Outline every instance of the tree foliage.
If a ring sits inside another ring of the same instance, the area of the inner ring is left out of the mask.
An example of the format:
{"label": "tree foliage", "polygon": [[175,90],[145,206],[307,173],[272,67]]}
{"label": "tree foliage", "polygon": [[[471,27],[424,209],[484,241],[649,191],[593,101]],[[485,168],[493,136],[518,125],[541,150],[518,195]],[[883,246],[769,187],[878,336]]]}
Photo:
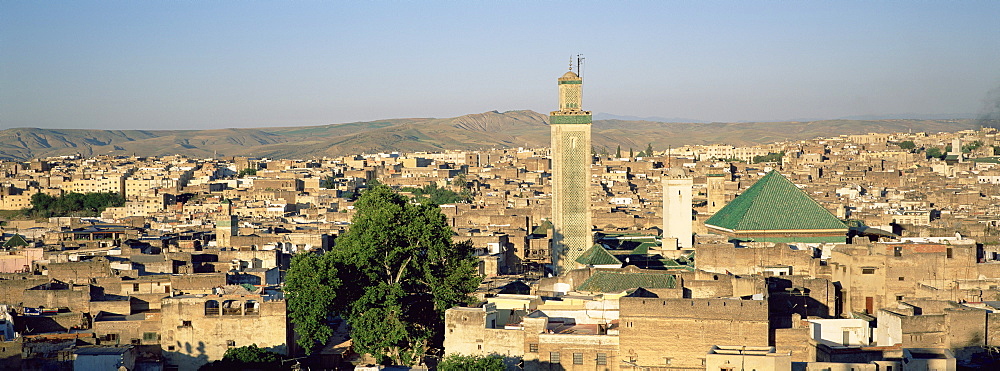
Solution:
{"label": "tree foliage", "polygon": [[117,193],[79,193],[71,192],[57,197],[42,193],[37,193],[31,196],[32,207],[23,210],[22,213],[27,216],[36,218],[41,217],[82,216],[97,216],[108,207],[119,207],[124,205],[125,201],[123,197]]}
{"label": "tree foliage", "polygon": [[944,154],[940,148],[936,147],[929,147],[931,148],[927,148],[925,153],[928,159],[929,158],[941,158],[945,155]]}
{"label": "tree foliage", "polygon": [[242,370],[252,369],[269,370],[287,370],[291,367],[282,365],[282,355],[260,348],[255,344],[252,345],[232,348],[228,349],[225,353],[222,360],[212,362],[202,366],[199,370],[203,371]]}
{"label": "tree foliage", "polygon": [[769,153],[768,155],[760,156],[754,156],[753,163],[776,162],[780,162],[785,154],[783,151],[776,153]]}
{"label": "tree foliage", "polygon": [[409,187],[401,187],[400,191],[412,193],[418,201],[424,202],[435,205],[449,204],[452,203],[467,202],[471,200],[471,194],[467,189],[457,192],[450,189],[439,187],[434,182],[421,188]]}
{"label": "tree foliage", "polygon": [[[289,310],[298,331],[302,334],[299,324],[318,325],[334,310],[351,324],[353,344],[357,352],[371,355],[380,363],[411,365],[421,363],[428,350],[440,347],[443,337],[445,309],[471,301],[470,294],[482,280],[476,273],[477,260],[472,256],[471,243],[452,243],[452,230],[438,207],[428,203],[415,204],[385,185],[375,183],[363,192],[354,206],[357,212],[348,231],[338,238],[334,249],[321,256],[294,259],[289,270],[286,290],[289,296]],[[331,286],[335,286],[336,300],[332,299],[333,293],[319,293],[316,289],[324,284],[310,280],[310,275],[326,277]],[[311,344],[322,344],[328,334],[312,327]],[[321,297],[332,297],[320,303],[304,303],[311,298],[317,300]]]}
{"label": "tree foliage", "polygon": [[472,257],[470,244],[452,244],[452,230],[438,207],[427,204],[413,204],[384,185],[379,184],[366,190],[354,205],[358,211],[349,230],[338,239],[334,253],[349,270],[356,290],[342,290],[348,297],[347,319],[352,327],[352,336],[357,351],[370,354],[383,363],[388,362],[405,365],[420,363],[425,352],[443,340],[443,317],[445,309],[471,301],[469,295],[478,285],[481,278],[476,275],[476,260]]}
{"label": "tree foliage", "polygon": [[257,173],[257,169],[253,168],[246,168],[239,171],[237,176],[241,178],[247,176],[255,176]]}
{"label": "tree foliage", "polygon": [[961,149],[963,153],[970,153],[975,150],[983,146],[983,142],[978,140],[961,146]]}
{"label": "tree foliage", "polygon": [[292,258],[291,267],[286,273],[285,282],[285,289],[290,321],[294,324],[295,330],[299,336],[296,342],[309,354],[318,345],[324,344],[333,335],[333,331],[329,325],[328,318],[335,309],[336,292],[342,282],[337,275],[336,263],[332,254],[319,255],[310,252],[297,254]]}
{"label": "tree foliage", "polygon": [[639,152],[638,156],[641,157],[649,157],[653,156],[653,149],[651,143],[648,143],[646,149],[644,150]]}
{"label": "tree foliage", "polygon": [[486,356],[478,355],[467,355],[453,354],[444,358],[438,365],[437,371],[464,371],[468,370],[497,371],[501,371],[505,370],[505,366],[500,355],[490,355]]}
{"label": "tree foliage", "polygon": [[904,141],[896,143],[895,144],[902,149],[909,150],[915,149],[916,148],[916,144],[911,140],[906,140],[908,141]]}
{"label": "tree foliage", "polygon": [[334,176],[327,176],[320,180],[319,185],[320,188],[329,189],[335,188],[336,186],[336,177]]}

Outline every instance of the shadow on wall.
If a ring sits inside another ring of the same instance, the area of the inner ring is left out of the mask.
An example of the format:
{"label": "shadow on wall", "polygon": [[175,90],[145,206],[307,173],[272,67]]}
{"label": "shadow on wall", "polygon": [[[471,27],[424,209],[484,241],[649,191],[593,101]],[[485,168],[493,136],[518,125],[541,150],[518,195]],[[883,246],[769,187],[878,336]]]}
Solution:
{"label": "shadow on wall", "polygon": [[174,344],[176,351],[170,351],[168,346],[164,353],[165,364],[173,366],[177,366],[179,370],[196,370],[203,365],[210,361],[208,357],[205,353],[205,343],[200,341],[194,346],[188,342],[182,343],[178,342]]}

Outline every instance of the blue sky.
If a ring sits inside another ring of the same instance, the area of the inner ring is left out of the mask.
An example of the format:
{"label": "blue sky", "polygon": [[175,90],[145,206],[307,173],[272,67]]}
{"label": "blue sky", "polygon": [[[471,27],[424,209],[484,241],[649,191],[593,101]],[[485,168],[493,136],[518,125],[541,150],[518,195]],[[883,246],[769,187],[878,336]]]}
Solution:
{"label": "blue sky", "polygon": [[407,117],[449,117],[492,110],[553,110],[557,104],[555,79],[565,71],[571,54],[586,56],[584,108],[618,115],[674,117],[711,121],[756,121],[894,114],[981,114],[1000,85],[1000,1],[617,1],[613,2],[545,1],[448,1],[1,1],[0,6],[0,129],[16,127],[131,129],[179,129],[311,125]]}

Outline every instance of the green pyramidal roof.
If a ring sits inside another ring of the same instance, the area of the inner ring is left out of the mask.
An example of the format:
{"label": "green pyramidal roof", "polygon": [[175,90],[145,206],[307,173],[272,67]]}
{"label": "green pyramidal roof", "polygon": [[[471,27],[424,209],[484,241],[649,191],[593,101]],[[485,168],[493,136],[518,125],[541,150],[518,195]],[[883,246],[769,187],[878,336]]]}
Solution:
{"label": "green pyramidal roof", "polygon": [[817,230],[842,229],[846,231],[847,227],[842,222],[777,171],[771,171],[705,222],[706,225],[734,231],[761,230]]}
{"label": "green pyramidal roof", "polygon": [[20,234],[15,234],[1,246],[5,248],[20,247],[27,246],[29,245],[26,241]]}
{"label": "green pyramidal roof", "polygon": [[606,272],[600,271],[595,273],[580,285],[576,291],[615,293],[640,287],[657,289],[658,288],[675,288],[677,284],[675,275],[671,274],[653,273]]}
{"label": "green pyramidal roof", "polygon": [[581,264],[593,266],[600,265],[620,265],[623,263],[616,258],[599,244],[596,244],[586,251],[579,257],[575,261]]}

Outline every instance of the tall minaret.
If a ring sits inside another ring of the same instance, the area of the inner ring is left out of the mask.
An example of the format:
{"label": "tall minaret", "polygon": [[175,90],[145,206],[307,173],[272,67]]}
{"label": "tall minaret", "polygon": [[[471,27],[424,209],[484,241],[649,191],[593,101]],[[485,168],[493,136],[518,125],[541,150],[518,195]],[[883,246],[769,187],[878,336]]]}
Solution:
{"label": "tall minaret", "polygon": [[591,147],[591,112],[581,110],[582,78],[571,70],[558,79],[559,93],[559,110],[550,113],[552,159],[552,222],[554,229],[552,239],[552,264],[560,275],[574,268],[576,264],[575,260],[593,245],[590,203],[590,166],[592,162]]}
{"label": "tall minaret", "polygon": [[[688,249],[693,247],[692,205],[693,191],[693,179],[682,170],[673,167],[670,172],[664,174],[662,179],[663,187],[663,236],[677,238],[677,249]],[[666,241],[663,248],[667,248]]]}

